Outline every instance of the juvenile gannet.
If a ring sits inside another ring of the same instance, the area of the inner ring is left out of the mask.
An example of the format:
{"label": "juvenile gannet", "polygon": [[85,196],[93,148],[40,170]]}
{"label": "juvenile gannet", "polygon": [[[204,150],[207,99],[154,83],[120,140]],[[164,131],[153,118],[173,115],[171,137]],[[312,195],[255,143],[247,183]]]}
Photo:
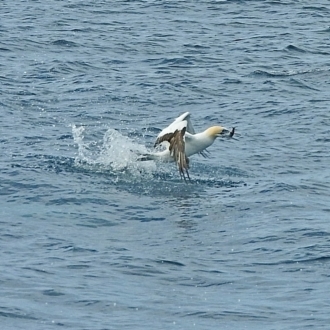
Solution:
{"label": "juvenile gannet", "polygon": [[220,126],[213,126],[200,133],[196,133],[192,125],[190,118],[190,113],[186,112],[174,120],[174,122],[160,132],[157,137],[154,147],[161,144],[166,144],[166,150],[143,155],[138,160],[159,160],[167,162],[174,161],[176,162],[181,177],[183,177],[186,181],[186,176],[190,179],[188,170],[189,168],[189,157],[197,153],[206,158],[208,153],[207,148],[212,145],[216,138],[220,136],[225,136],[232,137],[235,131],[234,127],[230,132],[227,128]]}

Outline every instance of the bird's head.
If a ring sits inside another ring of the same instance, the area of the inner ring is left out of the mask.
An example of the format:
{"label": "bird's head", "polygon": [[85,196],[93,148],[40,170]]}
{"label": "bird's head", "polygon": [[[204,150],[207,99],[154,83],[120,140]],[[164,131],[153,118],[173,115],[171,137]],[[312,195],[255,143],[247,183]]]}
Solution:
{"label": "bird's head", "polygon": [[233,127],[231,131],[228,129],[224,127],[220,126],[212,126],[206,130],[206,134],[210,137],[214,139],[221,136],[226,137],[231,137],[234,135],[235,129]]}

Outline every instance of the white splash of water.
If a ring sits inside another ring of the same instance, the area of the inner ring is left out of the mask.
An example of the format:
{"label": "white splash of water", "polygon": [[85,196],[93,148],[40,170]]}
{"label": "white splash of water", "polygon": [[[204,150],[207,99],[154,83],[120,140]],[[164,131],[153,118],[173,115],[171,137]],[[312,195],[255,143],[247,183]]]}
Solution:
{"label": "white splash of water", "polygon": [[135,177],[139,177],[142,175],[151,175],[156,169],[156,164],[152,161],[138,161],[137,159],[140,154],[149,153],[145,146],[135,142],[114,129],[108,129],[105,133],[101,141],[96,141],[86,142],[83,134],[85,130],[84,126],[77,127],[72,124],[72,130],[74,141],[78,147],[78,154],[75,160],[76,166],[88,167],[92,169],[104,171],[110,171],[114,174],[118,173],[128,173]]}

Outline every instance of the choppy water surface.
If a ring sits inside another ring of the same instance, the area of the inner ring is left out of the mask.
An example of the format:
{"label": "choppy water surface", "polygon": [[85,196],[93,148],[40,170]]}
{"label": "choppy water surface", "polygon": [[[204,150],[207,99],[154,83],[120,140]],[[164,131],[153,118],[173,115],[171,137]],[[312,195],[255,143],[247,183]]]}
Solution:
{"label": "choppy water surface", "polygon": [[[329,138],[330,110],[330,9],[328,1],[112,1],[68,1],[5,1],[1,2],[0,41],[0,118],[1,122],[0,147],[0,207],[0,321],[3,329],[329,329],[330,201]],[[237,128],[237,139],[217,141],[210,149],[211,158],[191,157],[190,184],[182,182],[174,165],[135,161],[137,154],[150,150],[159,130],[184,111],[191,111],[196,131],[218,124]]]}

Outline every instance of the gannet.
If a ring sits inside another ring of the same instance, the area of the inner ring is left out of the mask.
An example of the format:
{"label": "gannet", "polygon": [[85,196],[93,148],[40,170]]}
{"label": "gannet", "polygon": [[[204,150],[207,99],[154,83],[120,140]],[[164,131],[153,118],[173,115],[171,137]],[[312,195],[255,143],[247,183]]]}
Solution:
{"label": "gannet", "polygon": [[206,158],[208,152],[207,148],[211,146],[217,137],[222,136],[232,137],[235,131],[234,127],[230,132],[227,128],[220,126],[213,126],[200,133],[195,133],[190,117],[190,112],[185,112],[185,113],[176,118],[172,123],[158,134],[154,147],[158,145],[166,145],[166,149],[162,151],[141,155],[138,160],[159,160],[165,162],[175,161],[177,165],[181,177],[186,181],[186,177],[190,180],[188,169],[189,169],[189,157],[195,154],[199,154]]}

